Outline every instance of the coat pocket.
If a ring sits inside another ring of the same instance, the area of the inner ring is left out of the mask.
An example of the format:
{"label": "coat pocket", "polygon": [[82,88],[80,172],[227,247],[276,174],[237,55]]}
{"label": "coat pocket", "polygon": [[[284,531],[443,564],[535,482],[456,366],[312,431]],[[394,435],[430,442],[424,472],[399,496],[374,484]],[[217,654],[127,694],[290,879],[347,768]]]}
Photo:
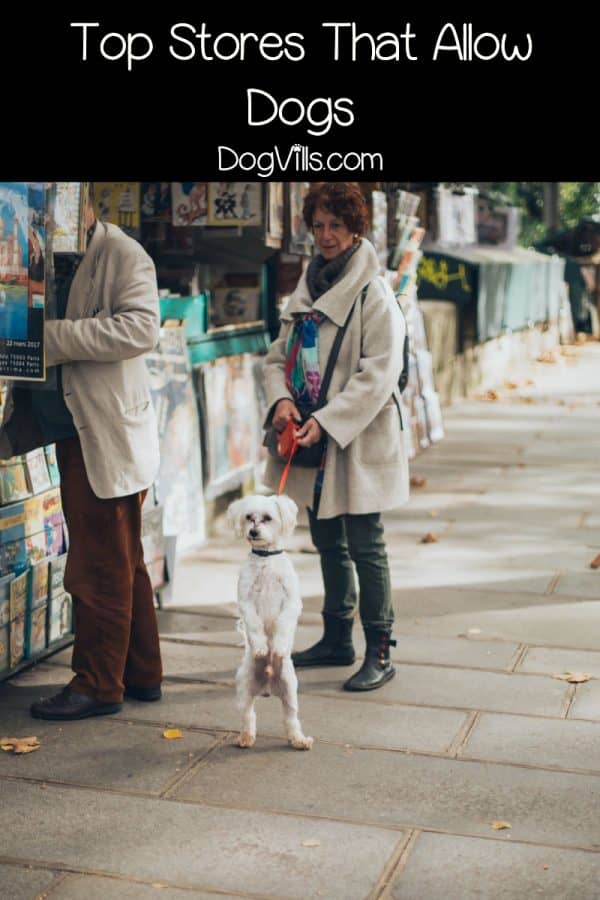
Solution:
{"label": "coat pocket", "polygon": [[395,399],[391,399],[383,408],[373,421],[357,438],[357,459],[363,466],[391,466],[400,463],[402,459],[401,423]]}

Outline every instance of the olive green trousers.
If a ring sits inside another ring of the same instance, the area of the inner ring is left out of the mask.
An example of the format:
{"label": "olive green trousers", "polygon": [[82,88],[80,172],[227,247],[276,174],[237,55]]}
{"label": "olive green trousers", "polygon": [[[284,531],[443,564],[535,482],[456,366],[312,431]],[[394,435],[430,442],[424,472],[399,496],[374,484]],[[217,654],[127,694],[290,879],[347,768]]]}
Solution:
{"label": "olive green trousers", "polygon": [[[308,513],[312,541],[319,552],[325,592],[323,612],[337,617],[346,619],[354,616],[358,600],[360,618],[363,626],[389,628],[394,620],[390,573],[380,513],[357,515],[348,514],[326,519],[318,519],[309,508]],[[356,586],[355,568],[358,579],[359,593]]]}

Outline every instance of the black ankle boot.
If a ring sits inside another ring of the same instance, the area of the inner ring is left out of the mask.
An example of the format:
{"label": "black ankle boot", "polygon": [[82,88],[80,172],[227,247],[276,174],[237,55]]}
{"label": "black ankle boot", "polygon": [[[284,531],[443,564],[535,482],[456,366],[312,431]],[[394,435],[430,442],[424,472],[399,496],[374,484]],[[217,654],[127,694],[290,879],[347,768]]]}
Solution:
{"label": "black ankle boot", "polygon": [[396,641],[391,638],[391,628],[378,628],[370,626],[365,626],[366,645],[365,657],[361,668],[349,679],[343,685],[344,689],[350,691],[365,691],[377,689],[391,679],[395,673],[395,669],[390,659],[390,646],[396,646]]}
{"label": "black ankle boot", "polygon": [[314,645],[306,650],[292,653],[292,661],[296,667],[325,666],[338,666],[351,665],[355,660],[355,653],[351,636],[353,624],[353,619],[343,619],[323,612],[324,628],[323,637]]}

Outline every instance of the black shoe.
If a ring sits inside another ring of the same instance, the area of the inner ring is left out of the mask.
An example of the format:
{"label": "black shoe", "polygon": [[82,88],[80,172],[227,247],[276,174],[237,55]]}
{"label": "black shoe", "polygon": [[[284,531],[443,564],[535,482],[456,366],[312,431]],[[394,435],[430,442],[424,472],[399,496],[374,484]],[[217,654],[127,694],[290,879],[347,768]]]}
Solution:
{"label": "black shoe", "polygon": [[30,710],[32,717],[50,720],[75,720],[93,716],[113,714],[120,711],[123,703],[100,703],[85,694],[79,693],[67,686],[58,694],[32,704]]}
{"label": "black shoe", "polygon": [[366,625],[365,632],[367,644],[364,660],[359,670],[344,683],[343,688],[349,691],[367,691],[377,689],[394,677],[396,671],[390,659],[389,646],[396,646],[396,641],[391,639],[391,629],[374,628]]}
{"label": "black shoe", "polygon": [[162,696],[161,686],[145,688],[129,686],[125,688],[124,696],[128,699],[133,699],[145,702],[152,702],[160,700]]}
{"label": "black shoe", "polygon": [[343,666],[352,665],[355,660],[355,653],[352,641],[352,635],[353,619],[342,619],[323,612],[324,628],[323,636],[316,644],[304,651],[298,651],[292,654],[292,660],[295,667],[328,666]]}

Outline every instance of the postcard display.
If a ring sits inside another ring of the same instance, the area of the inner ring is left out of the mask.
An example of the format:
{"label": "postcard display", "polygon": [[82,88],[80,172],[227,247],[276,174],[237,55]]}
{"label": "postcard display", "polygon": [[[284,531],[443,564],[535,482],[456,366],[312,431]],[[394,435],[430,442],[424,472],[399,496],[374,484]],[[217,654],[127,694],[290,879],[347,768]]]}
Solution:
{"label": "postcard display", "polygon": [[38,658],[48,649],[59,645],[72,634],[72,597],[64,591],[63,579],[66,556],[66,531],[62,511],[55,449],[52,445],[0,463],[1,504],[0,509],[0,679],[24,660]]}
{"label": "postcard display", "polygon": [[407,386],[401,396],[401,410],[408,455],[411,459],[421,450],[442,439],[444,434],[440,400],[434,386],[432,356],[428,348],[423,315],[417,299],[417,267],[423,252],[419,249],[425,234],[425,229],[419,226],[419,220],[415,215],[419,202],[420,196],[399,190],[396,215],[397,227],[397,243],[392,255],[392,264],[397,269],[386,274],[401,305],[406,319],[409,339],[409,377]]}

